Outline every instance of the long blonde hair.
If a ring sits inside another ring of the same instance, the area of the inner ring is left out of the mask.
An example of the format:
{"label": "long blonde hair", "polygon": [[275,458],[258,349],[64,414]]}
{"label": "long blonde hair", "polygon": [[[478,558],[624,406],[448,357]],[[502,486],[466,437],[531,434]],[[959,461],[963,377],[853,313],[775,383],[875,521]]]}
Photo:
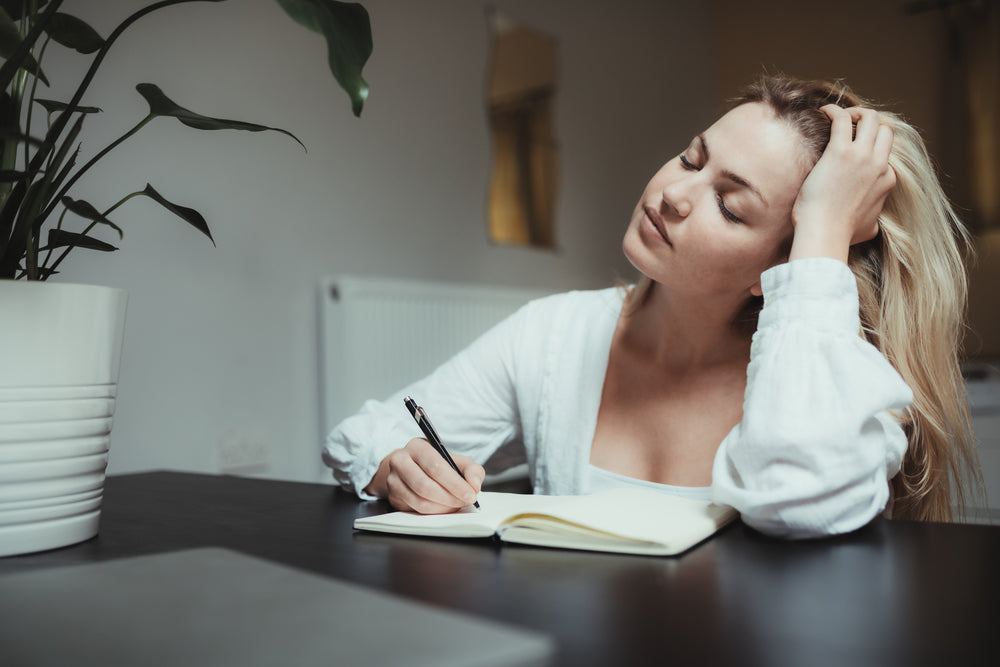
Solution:
{"label": "long blonde hair", "polygon": [[[971,430],[964,382],[959,367],[959,346],[964,327],[967,290],[965,260],[971,252],[969,235],[946,197],[919,132],[898,115],[880,110],[881,118],[895,129],[890,162],[898,181],[888,196],[879,220],[880,234],[871,241],[851,246],[848,264],[857,278],[863,335],[886,356],[914,392],[914,401],[901,417],[909,442],[899,474],[892,480],[894,518],[940,521],[952,520],[952,502],[962,511],[969,494],[968,485],[982,487]],[[831,103],[843,106],[873,106],[839,83],[799,80],[784,76],[766,76],[749,86],[734,103],[764,102],[796,129],[817,161],[830,137],[830,121],[818,108]]]}

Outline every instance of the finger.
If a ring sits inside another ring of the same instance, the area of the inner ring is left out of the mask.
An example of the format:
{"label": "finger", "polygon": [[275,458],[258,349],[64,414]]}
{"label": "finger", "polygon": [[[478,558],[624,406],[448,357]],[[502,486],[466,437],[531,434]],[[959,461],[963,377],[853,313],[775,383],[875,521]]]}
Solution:
{"label": "finger", "polygon": [[[414,509],[423,512],[425,507],[446,508],[456,509],[468,504],[444,488],[436,479],[429,475],[426,469],[414,455],[412,447],[408,444],[401,454],[390,461],[390,472],[388,480],[390,484],[397,481],[406,487],[397,489],[398,493],[407,500],[408,504]],[[436,451],[425,441],[432,454],[440,458]],[[457,473],[451,472],[457,477]]]}
{"label": "finger", "polygon": [[423,514],[440,514],[456,512],[460,508],[433,502],[422,497],[407,485],[401,477],[392,476],[387,479],[388,497],[389,502],[396,510],[417,512]]}
{"label": "finger", "polygon": [[852,120],[850,115],[846,109],[834,104],[828,104],[819,109],[831,119],[831,130],[830,143],[838,142],[841,143],[850,143],[852,139]]}
{"label": "finger", "polygon": [[876,158],[882,161],[887,165],[892,148],[894,139],[894,130],[892,126],[887,124],[880,124],[874,144],[874,154]]}
{"label": "finger", "polygon": [[[427,476],[437,484],[446,493],[452,498],[445,499],[438,494],[427,497],[437,502],[452,505],[456,502],[466,505],[475,501],[476,490],[466,481],[460,473],[455,471],[439,452],[432,447],[425,439],[418,439],[419,442],[413,443],[413,458]],[[411,448],[408,443],[407,449]]]}
{"label": "finger", "polygon": [[874,145],[881,123],[881,118],[876,110],[858,107],[846,109],[856,127],[855,132],[854,141],[862,145],[869,146]]}

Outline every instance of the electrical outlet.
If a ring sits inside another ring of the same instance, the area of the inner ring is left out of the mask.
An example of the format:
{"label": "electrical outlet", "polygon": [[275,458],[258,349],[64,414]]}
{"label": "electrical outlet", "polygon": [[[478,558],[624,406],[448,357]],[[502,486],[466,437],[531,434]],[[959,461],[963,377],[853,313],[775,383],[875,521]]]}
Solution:
{"label": "electrical outlet", "polygon": [[222,434],[218,440],[218,455],[220,472],[227,474],[250,474],[266,472],[269,467],[269,449],[262,433],[253,430],[239,429],[230,429]]}

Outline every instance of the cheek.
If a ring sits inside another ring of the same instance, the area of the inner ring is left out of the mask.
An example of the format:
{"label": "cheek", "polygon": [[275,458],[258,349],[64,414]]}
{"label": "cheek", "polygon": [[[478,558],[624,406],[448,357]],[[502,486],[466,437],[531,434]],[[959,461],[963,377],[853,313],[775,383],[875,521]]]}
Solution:
{"label": "cheek", "polygon": [[703,239],[700,252],[696,262],[701,274],[714,273],[732,278],[743,277],[754,280],[765,270],[779,261],[777,249],[779,243],[771,238],[762,238],[746,228],[732,228],[723,233],[717,234],[710,238]]}

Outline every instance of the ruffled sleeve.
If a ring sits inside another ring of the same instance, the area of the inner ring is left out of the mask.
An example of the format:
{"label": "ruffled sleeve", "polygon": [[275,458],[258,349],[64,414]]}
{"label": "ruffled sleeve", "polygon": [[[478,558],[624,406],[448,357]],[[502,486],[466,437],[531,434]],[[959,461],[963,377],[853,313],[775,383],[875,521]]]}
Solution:
{"label": "ruffled sleeve", "polygon": [[752,344],[742,419],[721,444],[713,466],[713,501],[735,507],[748,525],[774,536],[801,538],[848,532],[866,524],[885,508],[889,498],[889,480],[898,472],[908,441],[895,416],[913,401],[911,390],[882,354],[861,338],[857,288],[854,276],[846,265],[833,259],[809,258],[776,266],[761,275],[765,301]]}

